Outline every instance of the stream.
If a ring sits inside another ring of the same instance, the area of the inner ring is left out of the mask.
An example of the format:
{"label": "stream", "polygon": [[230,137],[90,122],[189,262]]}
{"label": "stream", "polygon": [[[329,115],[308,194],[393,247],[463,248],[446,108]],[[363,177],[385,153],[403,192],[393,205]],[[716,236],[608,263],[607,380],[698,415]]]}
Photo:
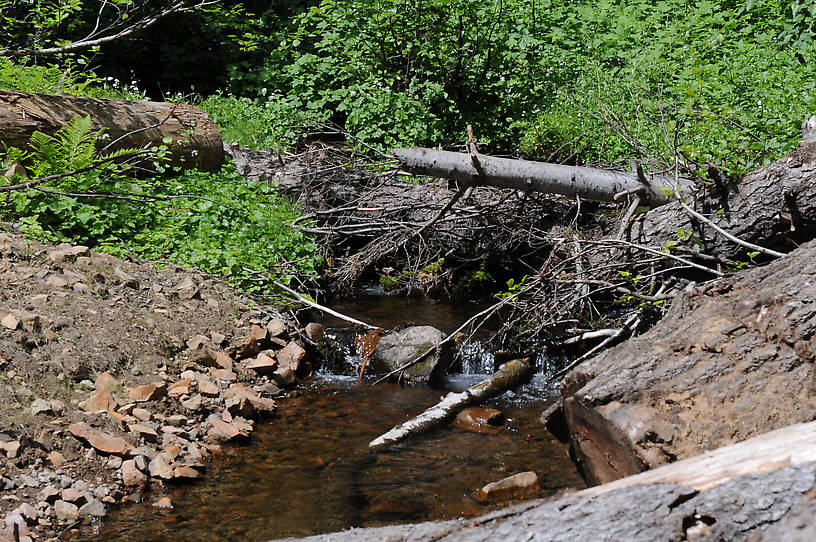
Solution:
{"label": "stream", "polygon": [[[170,510],[153,509],[150,494],[143,502],[113,510],[103,523],[86,528],[85,534],[101,541],[156,541],[165,540],[206,541],[231,539],[257,541],[330,532],[350,528],[475,516],[496,508],[497,504],[481,504],[472,499],[472,493],[488,483],[522,471],[535,470],[542,478],[540,496],[546,496],[564,488],[585,486],[562,445],[544,430],[538,416],[555,397],[543,374],[535,375],[529,384],[490,402],[506,416],[506,422],[496,434],[475,433],[451,425],[412,439],[398,448],[377,453],[368,452],[368,441],[436,403],[446,391],[425,386],[401,387],[391,384],[372,386],[349,376],[341,376],[322,371],[308,386],[295,391],[279,401],[277,414],[270,422],[259,425],[247,446],[226,446],[224,455],[212,465],[203,481],[187,486],[165,488],[174,505]],[[478,309],[478,305],[439,303],[423,299],[361,295],[355,302],[335,305],[339,311],[384,327],[418,323],[433,325],[448,333]],[[463,374],[451,375],[445,387],[458,390],[479,381],[492,369],[492,356],[476,343],[465,345]],[[351,342],[340,330],[336,336],[340,342]],[[329,330],[340,322],[326,321]]]}

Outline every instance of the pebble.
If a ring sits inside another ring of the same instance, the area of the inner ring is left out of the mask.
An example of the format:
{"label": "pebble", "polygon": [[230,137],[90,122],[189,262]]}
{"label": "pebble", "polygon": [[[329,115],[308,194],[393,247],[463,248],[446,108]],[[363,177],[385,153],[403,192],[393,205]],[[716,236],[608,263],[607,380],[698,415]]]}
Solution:
{"label": "pebble", "polygon": [[154,507],[162,509],[172,509],[173,507],[172,503],[169,497],[162,497],[152,504]]}
{"label": "pebble", "polygon": [[56,516],[58,520],[67,523],[76,521],[79,516],[79,508],[75,505],[61,500],[57,500],[54,505]]}

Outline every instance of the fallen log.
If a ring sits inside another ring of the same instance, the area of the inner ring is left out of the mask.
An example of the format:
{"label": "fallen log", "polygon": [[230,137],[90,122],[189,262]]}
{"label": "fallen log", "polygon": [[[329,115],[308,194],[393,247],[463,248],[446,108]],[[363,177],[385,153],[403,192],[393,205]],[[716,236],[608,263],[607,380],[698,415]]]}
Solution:
{"label": "fallen log", "polygon": [[389,431],[370,442],[369,447],[375,450],[395,444],[412,435],[431,430],[444,424],[454,418],[458,412],[469,406],[482,402],[512,388],[524,377],[530,372],[530,366],[528,360],[512,360],[502,365],[490,378],[459,393],[451,392],[447,394],[443,400],[414,418],[393,428]]}
{"label": "fallen log", "polygon": [[649,331],[581,364],[562,380],[562,409],[551,409],[545,422],[554,428],[565,425],[575,457],[589,483],[604,483],[745,439],[776,428],[813,419],[816,407],[816,240],[767,265],[697,287],[690,287],[674,300],[668,314]]}
{"label": "fallen log", "polygon": [[425,148],[413,147],[409,149],[393,149],[392,154],[399,161],[401,168],[412,173],[455,180],[468,184],[481,184],[502,188],[567,195],[610,202],[616,199],[616,195],[635,194],[639,196],[643,205],[658,206],[669,202],[675,197],[671,195],[675,190],[676,184],[674,179],[663,176],[645,174],[641,172],[621,172],[591,168],[495,157],[480,154],[474,159],[470,154],[436,150]]}
{"label": "fallen log", "polygon": [[[744,540],[753,534],[764,540],[789,540],[764,536],[761,531],[776,522],[780,531],[812,517],[801,517],[802,511],[814,509],[810,495],[816,485],[816,422],[786,427],[746,441],[621,480],[558,497],[527,502],[472,519],[352,530],[301,539],[314,541],[435,540],[442,541],[485,540],[526,541],[621,540],[633,541]],[[792,509],[797,516],[788,521],[782,518]]]}
{"label": "fallen log", "polygon": [[205,170],[213,170],[222,164],[224,152],[220,133],[214,122],[203,110],[191,105],[148,101],[128,101],[61,95],[30,94],[0,89],[0,143],[23,149],[27,148],[31,135],[36,131],[51,135],[75,116],[90,116],[95,129],[105,129],[106,136],[98,144],[101,148],[109,145],[108,151],[125,148],[157,147],[167,144],[172,165]]}
{"label": "fallen log", "polygon": [[[707,189],[697,194],[689,204],[711,221],[735,237],[775,250],[786,252],[816,236],[816,131],[809,129],[803,132],[803,139],[795,149],[787,155],[746,175],[736,183]],[[631,228],[631,239],[641,244],[657,247],[665,246],[668,242],[693,253],[702,253],[737,262],[746,261],[749,250],[734,243],[713,230],[711,226],[694,218],[676,201],[637,216]],[[809,122],[816,126],[816,117]]]}

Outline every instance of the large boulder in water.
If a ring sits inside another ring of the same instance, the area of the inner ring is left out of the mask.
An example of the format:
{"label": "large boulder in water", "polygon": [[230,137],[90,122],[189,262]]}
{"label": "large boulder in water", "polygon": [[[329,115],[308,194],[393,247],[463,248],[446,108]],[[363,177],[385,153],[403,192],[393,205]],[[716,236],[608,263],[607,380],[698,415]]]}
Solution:
{"label": "large boulder in water", "polygon": [[436,346],[431,352],[420,361],[404,371],[402,379],[411,382],[429,382],[439,380],[445,373],[451,364],[453,357],[452,346],[448,343],[438,346],[445,336],[440,330],[430,326],[413,326],[397,331],[392,331],[381,338],[373,354],[372,361],[376,372],[387,373],[393,371],[416,358],[423,353]]}

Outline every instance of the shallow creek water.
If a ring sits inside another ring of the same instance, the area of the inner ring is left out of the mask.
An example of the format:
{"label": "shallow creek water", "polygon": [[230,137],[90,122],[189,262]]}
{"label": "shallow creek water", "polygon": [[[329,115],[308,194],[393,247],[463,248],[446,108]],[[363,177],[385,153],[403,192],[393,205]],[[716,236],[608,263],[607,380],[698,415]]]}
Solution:
{"label": "shallow creek water", "polygon": [[[168,489],[174,508],[163,512],[151,507],[150,499],[111,512],[94,540],[123,541],[183,540],[188,541],[236,540],[259,541],[329,532],[348,528],[472,516],[494,509],[497,505],[483,505],[472,499],[472,493],[487,483],[522,471],[533,470],[542,475],[542,497],[565,487],[584,487],[564,448],[546,432],[537,417],[552,399],[538,377],[516,393],[507,393],[492,402],[508,419],[498,434],[480,434],[449,426],[413,439],[398,448],[374,454],[367,450],[368,441],[436,403],[446,390],[385,384],[375,387],[357,382],[354,378],[325,375],[308,387],[278,402],[279,408],[274,419],[257,427],[249,445],[225,447],[225,454],[209,469],[205,480],[190,486]],[[442,317],[429,306],[393,311],[398,300],[386,300],[388,318],[372,316],[373,310],[346,311],[384,326],[396,325],[387,319],[404,318],[437,326],[448,332],[458,325],[460,311],[443,304]],[[450,378],[449,387],[459,389],[484,378],[477,375],[460,375]]]}

